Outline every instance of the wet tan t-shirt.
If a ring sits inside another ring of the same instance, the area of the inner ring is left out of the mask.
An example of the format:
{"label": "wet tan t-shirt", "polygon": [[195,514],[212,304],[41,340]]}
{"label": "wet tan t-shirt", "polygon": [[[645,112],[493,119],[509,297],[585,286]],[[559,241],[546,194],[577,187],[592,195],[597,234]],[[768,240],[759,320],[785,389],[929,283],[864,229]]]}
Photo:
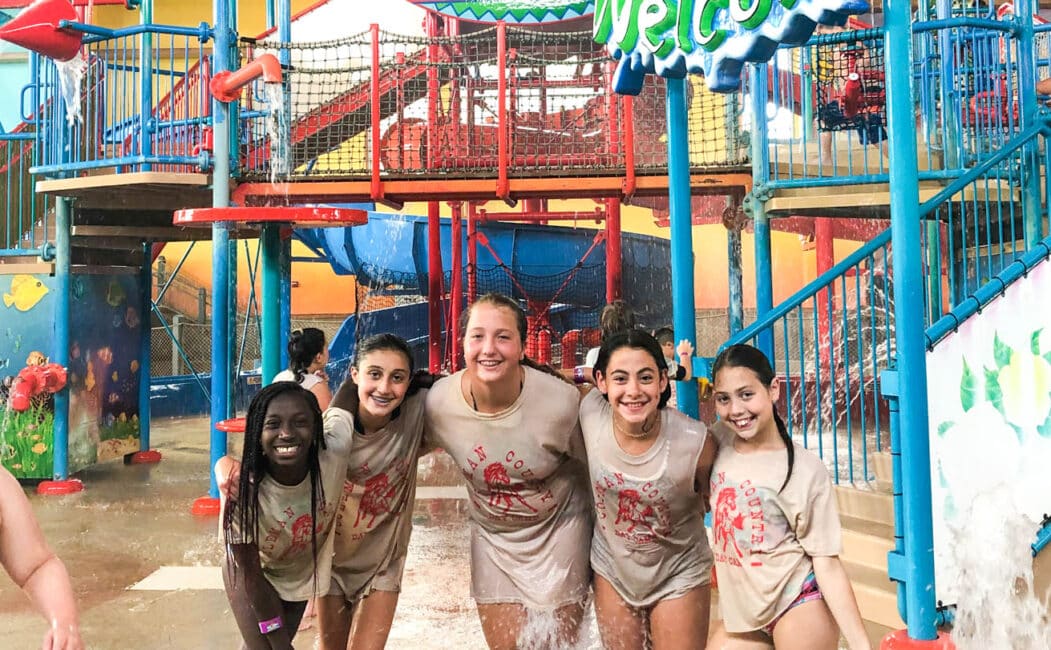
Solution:
{"label": "wet tan t-shirt", "polygon": [[592,523],[578,419],[579,395],[575,387],[539,371],[526,367],[520,399],[501,413],[487,414],[474,411],[464,398],[460,387],[463,371],[437,381],[426,398],[427,433],[432,443],[449,453],[465,476],[470,499],[472,567],[472,595],[478,603],[519,603],[531,608],[549,609],[585,600],[590,580],[589,557]]}
{"label": "wet tan t-shirt", "polygon": [[[339,430],[332,430],[326,417],[325,428],[326,449],[319,451],[319,462],[325,500],[318,503],[316,521],[311,515],[311,484],[309,475],[296,486],[284,486],[265,474],[259,486],[258,536],[256,542],[264,575],[282,599],[290,602],[307,600],[315,595],[326,593],[329,584],[332,552],[332,529],[342,496],[351,438]],[[243,540],[239,524],[239,515],[235,511],[231,533],[232,544]],[[316,531],[317,562],[315,583],[314,550],[311,539],[311,529]],[[225,542],[221,528],[223,523],[220,517],[220,542]]]}
{"label": "wet tan t-shirt", "polygon": [[[338,594],[351,601],[358,600],[374,590],[399,591],[412,528],[412,513],[416,490],[417,460],[423,435],[425,390],[404,399],[397,415],[383,428],[370,434],[355,433],[349,459],[347,480],[344,486],[345,499],[338,515],[334,533],[334,551],[330,594]],[[325,415],[343,431],[354,431],[351,413],[340,408],[330,408]]]}
{"label": "wet tan t-shirt", "polygon": [[704,523],[704,505],[702,497],[695,489],[696,467],[708,433],[704,424],[670,408],[662,409],[660,432],[650,449],[638,456],[625,453],[614,438],[611,406],[598,390],[591,390],[580,403],[580,415],[596,512],[596,521],[591,552],[592,569],[610,582],[624,601],[635,607],[649,607],[663,600],[681,596],[698,586],[709,583],[712,559]]}
{"label": "wet tan t-shirt", "polygon": [[720,424],[712,427],[722,444],[712,472],[711,506],[713,515],[713,549],[719,588],[720,609],[728,631],[738,633],[761,629],[786,610],[797,597],[812,567],[811,556],[838,556],[841,552],[841,529],[831,479],[825,466],[817,455],[796,444],[793,474],[785,488],[778,494],[787,472],[787,454],[784,449],[740,454],[733,448],[732,437]]}

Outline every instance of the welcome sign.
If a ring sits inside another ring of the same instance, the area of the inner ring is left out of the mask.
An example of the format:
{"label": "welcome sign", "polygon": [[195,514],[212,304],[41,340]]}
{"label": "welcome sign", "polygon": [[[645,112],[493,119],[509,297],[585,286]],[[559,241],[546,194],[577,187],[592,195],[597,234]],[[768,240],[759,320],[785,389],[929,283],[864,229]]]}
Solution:
{"label": "welcome sign", "polygon": [[604,45],[613,58],[619,61],[614,78],[614,88],[618,93],[634,95],[640,93],[645,74],[655,73],[665,77],[682,78],[688,73],[702,73],[710,90],[718,92],[732,92],[738,90],[742,66],[747,62],[759,63],[769,61],[779,44],[800,45],[808,40],[817,24],[844,25],[848,15],[863,13],[869,9],[865,0],[596,0],[593,34],[595,41]]}

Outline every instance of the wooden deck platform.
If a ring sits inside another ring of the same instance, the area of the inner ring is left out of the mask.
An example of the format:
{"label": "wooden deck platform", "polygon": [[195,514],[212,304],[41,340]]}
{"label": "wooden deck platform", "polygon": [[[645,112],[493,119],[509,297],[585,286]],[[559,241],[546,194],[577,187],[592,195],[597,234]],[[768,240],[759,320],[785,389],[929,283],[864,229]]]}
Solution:
{"label": "wooden deck platform", "polygon": [[[890,219],[890,193],[889,184],[866,184],[802,189],[778,190],[766,206],[769,216],[791,216]],[[991,182],[970,185],[953,197],[951,201],[966,203],[974,201],[981,203],[1006,201],[1016,203],[1021,203],[1021,189],[1006,182]],[[920,183],[920,203],[928,201],[944,189],[944,185],[932,181]]]}
{"label": "wooden deck platform", "polygon": [[36,192],[75,199],[77,208],[111,210],[165,210],[171,212],[178,209],[211,206],[212,200],[210,175],[199,173],[148,172],[130,172],[132,173],[91,175],[62,179],[43,180],[36,183]]}

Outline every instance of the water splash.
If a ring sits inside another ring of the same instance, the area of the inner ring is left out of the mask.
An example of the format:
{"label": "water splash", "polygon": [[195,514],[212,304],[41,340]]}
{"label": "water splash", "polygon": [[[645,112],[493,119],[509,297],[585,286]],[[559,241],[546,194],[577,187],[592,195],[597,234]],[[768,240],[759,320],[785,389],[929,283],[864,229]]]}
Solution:
{"label": "water splash", "polygon": [[267,120],[267,129],[270,145],[270,182],[275,183],[287,180],[291,170],[289,116],[286,107],[286,99],[284,86],[280,83],[265,83],[264,88],[264,96],[269,107],[269,114]]}
{"label": "water splash", "polygon": [[72,126],[77,122],[82,121],[81,106],[81,86],[88,67],[87,59],[82,52],[78,52],[76,56],[68,61],[55,61],[56,70],[59,78],[59,88],[66,110],[67,125]]}

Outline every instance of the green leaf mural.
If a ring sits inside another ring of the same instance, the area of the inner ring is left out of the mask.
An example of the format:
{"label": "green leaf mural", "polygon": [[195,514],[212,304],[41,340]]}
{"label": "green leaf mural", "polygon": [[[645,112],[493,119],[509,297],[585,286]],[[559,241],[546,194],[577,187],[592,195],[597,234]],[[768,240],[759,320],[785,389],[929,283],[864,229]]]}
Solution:
{"label": "green leaf mural", "polygon": [[994,336],[994,351],[994,357],[998,370],[1010,364],[1011,358],[1013,352],[1011,348],[1002,342],[997,333]]}
{"label": "green leaf mural", "polygon": [[944,422],[939,425],[937,432],[937,436],[944,436],[945,433],[954,426],[954,422]]}
{"label": "green leaf mural", "polygon": [[1040,328],[1034,332],[1031,336],[1030,343],[1030,347],[1032,354],[1039,356],[1040,354],[1040,348],[1039,341],[1043,328]]}
{"label": "green leaf mural", "polygon": [[963,371],[961,381],[960,391],[961,405],[964,412],[969,411],[975,405],[976,381],[975,376],[967,363],[966,359],[963,359]]}
{"label": "green leaf mural", "polygon": [[985,368],[985,399],[989,402],[1002,414],[1004,414],[1002,399],[1002,392],[998,378],[999,370],[992,370]]}
{"label": "green leaf mural", "polygon": [[1043,424],[1037,427],[1037,431],[1039,435],[1045,438],[1051,438],[1051,412],[1049,412]]}

